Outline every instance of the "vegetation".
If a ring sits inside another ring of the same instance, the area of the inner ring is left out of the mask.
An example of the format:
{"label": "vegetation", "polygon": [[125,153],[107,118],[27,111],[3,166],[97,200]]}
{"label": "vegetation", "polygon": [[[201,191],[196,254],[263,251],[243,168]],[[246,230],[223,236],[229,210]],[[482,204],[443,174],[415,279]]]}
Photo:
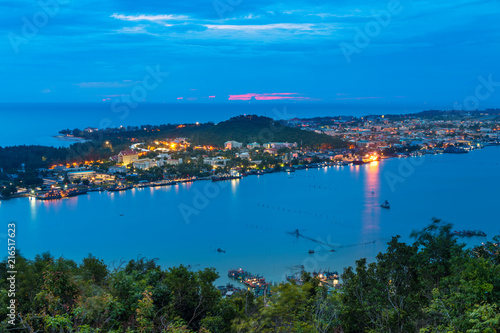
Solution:
{"label": "vegetation", "polygon": [[[79,264],[64,258],[57,259],[46,253],[30,260],[18,255],[17,260],[18,281],[16,295],[18,316],[17,327],[25,332],[299,332],[497,332],[500,328],[500,256],[498,244],[490,243],[471,249],[464,248],[450,232],[451,227],[436,220],[425,229],[413,234],[415,241],[412,245],[401,242],[399,237],[393,237],[384,253],[380,253],[375,262],[369,263],[364,259],[359,260],[354,267],[347,268],[342,276],[343,288],[329,291],[307,273],[303,275],[303,285],[288,282],[275,287],[271,296],[258,298],[249,292],[241,292],[228,299],[223,298],[213,284],[219,275],[212,269],[195,272],[183,266],[163,270],[154,259],[139,258],[119,267],[109,267],[101,260],[90,255]],[[0,317],[7,318],[7,262],[1,265]],[[0,329],[6,332],[9,327],[5,319]],[[500,242],[498,235],[493,241]]]}
{"label": "vegetation", "polygon": [[[209,145],[217,147],[224,147],[224,142],[232,140],[240,142],[244,144],[255,142],[261,143],[270,142],[296,142],[306,147],[320,147],[323,143],[334,148],[340,148],[348,146],[341,140],[330,136],[288,127],[270,118],[253,115],[241,115],[216,124],[212,123],[198,124],[170,125],[172,124],[155,126],[147,125],[115,129],[109,129],[101,133],[101,140],[111,141],[115,144],[119,144],[134,139],[140,142],[145,142],[158,139],[183,137],[189,139],[192,144],[197,145]],[[81,132],[81,136],[91,140],[96,134]]]}
{"label": "vegetation", "polygon": [[304,147],[319,148],[340,148],[347,147],[346,143],[339,139],[323,134],[288,127],[270,118],[254,116],[238,116],[217,124],[212,123],[176,125],[171,124],[154,126],[148,125],[104,129],[99,131],[88,132],[77,129],[60,131],[61,134],[68,134],[87,139],[89,141],[73,144],[67,148],[59,148],[40,146],[26,146],[0,147],[0,168],[7,169],[19,168],[23,162],[28,169],[46,168],[55,164],[80,163],[86,160],[91,161],[106,159],[122,150],[128,150],[132,142],[149,142],[161,139],[171,139],[181,137],[188,138],[193,145],[208,145],[220,148],[224,147],[224,142],[231,140],[239,141],[245,144],[253,142],[263,143],[272,141],[277,142],[296,142]]}

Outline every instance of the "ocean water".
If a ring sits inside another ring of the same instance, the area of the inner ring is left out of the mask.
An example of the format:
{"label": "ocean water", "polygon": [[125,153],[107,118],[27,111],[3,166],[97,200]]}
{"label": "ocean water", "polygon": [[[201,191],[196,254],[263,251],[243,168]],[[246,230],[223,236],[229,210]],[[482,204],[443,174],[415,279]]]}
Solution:
{"label": "ocean water", "polygon": [[341,105],[266,103],[255,104],[243,102],[227,104],[139,104],[133,108],[127,107],[121,102],[114,107],[109,103],[56,103],[0,104],[0,146],[27,145],[69,146],[72,142],[62,141],[54,138],[60,130],[91,127],[100,128],[126,126],[138,126],[146,124],[158,124],[196,122],[219,122],[241,114],[256,114],[277,119],[290,119],[296,117],[308,117],[346,115],[361,116],[369,114],[401,114],[422,111],[418,109],[403,107],[379,107],[371,105],[352,107]]}
{"label": "ocean water", "polygon": [[[39,201],[23,198],[0,202],[0,217],[5,229],[0,231],[0,239],[4,242],[7,222],[17,222],[17,246],[25,256],[31,258],[45,251],[79,261],[90,253],[112,264],[139,257],[156,258],[163,268],[183,264],[196,269],[215,267],[221,276],[218,282],[225,283],[228,269],[240,267],[278,282],[302,265],[309,271],[324,269],[341,271],[363,256],[373,261],[377,253],[384,250],[391,236],[399,235],[408,242],[411,231],[423,228],[435,217],[454,224],[456,229],[480,229],[487,233],[488,238],[476,237],[465,240],[469,245],[478,244],[500,233],[498,208],[500,181],[500,147],[489,147],[462,155],[433,155],[422,158],[390,159],[361,166],[337,167],[246,177],[240,180],[213,183],[205,181],[182,184],[170,187],[137,189],[119,193],[94,193],[57,201]],[[378,206],[386,199],[391,203],[391,210],[385,210]],[[298,237],[288,233],[297,229],[308,238]],[[223,249],[227,253],[217,253],[217,248]],[[308,250],[315,250],[316,254],[308,254]]]}

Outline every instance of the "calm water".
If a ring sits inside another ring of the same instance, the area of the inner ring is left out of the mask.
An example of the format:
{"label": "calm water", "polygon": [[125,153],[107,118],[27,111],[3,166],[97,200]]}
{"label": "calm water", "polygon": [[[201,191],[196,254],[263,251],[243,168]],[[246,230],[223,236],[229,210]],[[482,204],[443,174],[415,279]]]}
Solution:
{"label": "calm water", "polygon": [[[91,127],[100,128],[126,126],[138,126],[146,124],[158,124],[196,122],[219,122],[241,114],[255,114],[270,117],[276,119],[290,119],[296,117],[309,117],[342,115],[363,116],[369,114],[401,114],[422,111],[415,108],[388,106],[375,106],[371,104],[366,106],[354,106],[348,107],[343,105],[258,103],[204,104],[138,104],[136,108],[131,108],[123,112],[118,109],[113,109],[110,103],[56,103],[42,103],[10,104],[0,103],[0,146],[26,145],[70,146],[71,142],[66,142],[53,138],[60,130]],[[116,105],[123,108],[123,103]]]}
{"label": "calm water", "polygon": [[[40,253],[46,251],[79,261],[90,252],[108,262],[133,259],[140,255],[150,258],[159,258],[159,263],[164,267],[182,264],[191,266],[195,269],[213,266],[221,273],[223,283],[228,269],[241,267],[255,273],[259,273],[271,280],[278,281],[295,265],[303,265],[310,270],[325,268],[340,270],[363,256],[372,261],[378,252],[383,250],[390,236],[398,234],[407,240],[411,230],[423,228],[434,216],[455,224],[456,229],[481,229],[487,233],[489,239],[500,232],[498,209],[500,181],[500,147],[491,147],[464,155],[448,155],[426,156],[424,160],[412,159],[394,159],[362,166],[298,171],[290,175],[283,173],[260,176],[251,176],[237,181],[213,183],[209,182],[198,182],[165,188],[136,189],[121,193],[93,193],[83,196],[51,202],[38,201],[25,198],[0,202],[0,220],[4,223],[17,220],[18,244],[24,254],[31,258]],[[297,229],[309,237],[335,246],[336,252],[328,252],[318,243],[286,233]],[[386,198],[391,204],[391,210],[383,210],[378,206]],[[469,239],[469,244],[480,243],[485,238]],[[215,251],[219,247],[226,250],[226,254]],[[308,255],[308,250],[320,251],[313,255]]]}

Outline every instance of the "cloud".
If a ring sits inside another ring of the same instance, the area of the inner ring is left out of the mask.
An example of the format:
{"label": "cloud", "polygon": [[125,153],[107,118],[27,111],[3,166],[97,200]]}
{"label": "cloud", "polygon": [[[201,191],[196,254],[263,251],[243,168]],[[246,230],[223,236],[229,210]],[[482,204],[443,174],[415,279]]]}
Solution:
{"label": "cloud", "polygon": [[110,16],[113,18],[126,21],[151,21],[156,22],[161,21],[159,22],[166,21],[184,21],[189,19],[189,17],[185,15],[148,15],[144,14],[134,15],[127,15],[115,13]]}
{"label": "cloud", "polygon": [[204,26],[210,29],[227,30],[239,30],[248,31],[255,30],[253,31],[266,30],[294,30],[309,31],[313,30],[313,24],[305,24],[283,23],[276,24],[252,25],[221,25],[207,24]]}
{"label": "cloud", "polygon": [[81,88],[115,88],[130,87],[136,84],[142,83],[140,81],[122,80],[123,81],[102,82],[83,82],[75,84],[77,86]]}
{"label": "cloud", "polygon": [[233,101],[246,101],[254,99],[263,101],[270,100],[293,100],[297,101],[302,100],[312,100],[310,97],[294,96],[299,94],[297,93],[265,93],[261,94],[255,93],[246,93],[248,94],[234,95],[230,95],[228,100]]}

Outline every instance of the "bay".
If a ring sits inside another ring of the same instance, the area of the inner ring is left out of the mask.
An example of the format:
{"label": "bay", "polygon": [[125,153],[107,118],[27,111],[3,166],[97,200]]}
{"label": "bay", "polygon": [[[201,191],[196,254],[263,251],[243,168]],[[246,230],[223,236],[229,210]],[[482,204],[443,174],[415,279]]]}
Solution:
{"label": "bay", "polygon": [[[333,167],[246,177],[240,180],[221,182],[200,181],[167,187],[138,189],[117,193],[101,192],[55,201],[38,201],[34,199],[22,198],[0,202],[0,218],[5,228],[0,234],[3,243],[6,237],[6,225],[10,221],[17,222],[17,246],[28,259],[45,251],[80,262],[89,252],[117,267],[121,262],[140,257],[157,258],[163,268],[184,264],[195,270],[214,266],[221,276],[218,282],[225,283],[228,269],[240,267],[273,281],[281,281],[301,264],[309,271],[324,269],[341,271],[363,256],[372,262],[379,251],[383,251],[391,236],[401,235],[403,241],[410,241],[410,231],[423,228],[435,217],[454,224],[456,230],[481,229],[489,236],[463,239],[469,246],[480,243],[500,233],[500,220],[498,210],[500,179],[500,147],[489,147],[462,155],[428,155],[423,158],[389,159],[361,166]],[[390,201],[391,210],[380,209],[380,202]],[[308,239],[288,233],[297,229]],[[227,253],[216,252],[219,247]]]}

